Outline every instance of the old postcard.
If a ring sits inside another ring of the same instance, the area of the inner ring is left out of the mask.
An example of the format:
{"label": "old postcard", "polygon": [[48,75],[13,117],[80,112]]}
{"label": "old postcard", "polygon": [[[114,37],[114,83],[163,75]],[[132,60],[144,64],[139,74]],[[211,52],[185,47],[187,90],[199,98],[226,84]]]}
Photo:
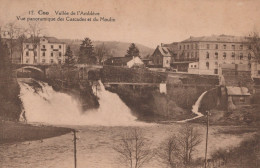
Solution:
{"label": "old postcard", "polygon": [[259,132],[260,110],[260,0],[254,0],[96,0],[0,0],[0,168],[256,168],[260,167],[260,136]]}

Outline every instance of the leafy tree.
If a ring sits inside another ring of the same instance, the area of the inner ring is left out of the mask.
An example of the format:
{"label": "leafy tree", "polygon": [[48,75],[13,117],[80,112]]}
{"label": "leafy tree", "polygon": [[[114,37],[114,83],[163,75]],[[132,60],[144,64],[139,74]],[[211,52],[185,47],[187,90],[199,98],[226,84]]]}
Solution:
{"label": "leafy tree", "polygon": [[126,53],[125,57],[134,57],[132,56],[137,57],[138,56],[139,58],[139,50],[134,43],[132,43],[127,51],[127,55]]}
{"label": "leafy tree", "polygon": [[80,44],[79,59],[79,63],[95,64],[96,62],[96,58],[94,52],[94,48],[90,39],[89,38],[85,38],[82,42],[81,46]]}
{"label": "leafy tree", "polygon": [[75,59],[73,55],[73,53],[70,48],[70,47],[69,45],[66,49],[65,57],[66,55],[65,64],[68,66],[73,66],[75,63]]}
{"label": "leafy tree", "polygon": [[249,47],[248,46],[249,50],[255,55],[252,56],[254,60],[258,62],[259,64],[260,62],[260,40],[259,33],[257,32],[252,32],[249,36],[248,38],[249,44],[248,43]]}

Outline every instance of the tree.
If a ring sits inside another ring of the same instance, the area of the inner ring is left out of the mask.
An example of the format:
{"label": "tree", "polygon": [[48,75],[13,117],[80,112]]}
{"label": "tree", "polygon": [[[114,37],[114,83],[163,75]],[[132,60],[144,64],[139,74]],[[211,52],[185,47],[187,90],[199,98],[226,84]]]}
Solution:
{"label": "tree", "polygon": [[260,40],[259,33],[257,32],[253,32],[249,35],[248,40],[248,48],[253,54],[253,59],[259,63],[260,63]]}
{"label": "tree", "polygon": [[39,23],[40,22],[29,22],[28,26],[29,26],[27,30],[27,33],[30,37],[31,42],[33,46],[34,59],[34,63],[37,63],[37,46],[39,42],[39,36],[41,35],[41,31],[43,30]]}
{"label": "tree", "polygon": [[0,77],[3,82],[4,80],[4,78],[8,78],[11,77],[11,61],[9,55],[9,50],[7,44],[4,44],[0,36]]}
{"label": "tree", "polygon": [[96,63],[96,58],[94,54],[94,48],[90,39],[89,38],[85,38],[82,42],[81,46],[80,44],[79,59],[79,63],[83,63],[94,64]]}
{"label": "tree", "polygon": [[65,54],[66,58],[65,61],[65,65],[69,66],[73,66],[75,63],[75,59],[73,55],[73,53],[70,48],[70,47],[69,45],[66,49],[66,53]]}
{"label": "tree", "polygon": [[115,151],[119,153],[120,157],[119,159],[123,161],[124,164],[131,168],[141,168],[145,163],[149,162],[153,155],[151,150],[148,148],[147,143],[144,138],[142,134],[139,130],[135,129],[128,132],[120,139],[120,143],[113,148]]}
{"label": "tree", "polygon": [[172,168],[178,167],[176,166],[178,165],[182,165],[186,166],[191,164],[192,160],[192,155],[195,150],[195,149],[201,142],[201,136],[191,125],[187,124],[185,124],[179,131],[177,135],[173,135],[163,143],[161,148],[159,149],[158,154],[159,158],[161,158],[162,162],[167,164]]}
{"label": "tree", "polygon": [[177,137],[174,135],[170,137],[165,141],[164,141],[159,150],[158,153],[157,153],[161,162],[169,166],[171,167],[169,168],[176,168],[180,161],[179,155],[178,154],[179,150],[177,142]]}
{"label": "tree", "polygon": [[111,57],[113,56],[109,55],[108,50],[105,46],[103,42],[101,45],[99,45],[95,46],[95,54],[99,64],[101,64],[106,58]]}
{"label": "tree", "polygon": [[134,57],[132,56],[136,57],[139,56],[139,50],[134,43],[132,43],[127,51],[127,55],[126,53],[125,57]]}

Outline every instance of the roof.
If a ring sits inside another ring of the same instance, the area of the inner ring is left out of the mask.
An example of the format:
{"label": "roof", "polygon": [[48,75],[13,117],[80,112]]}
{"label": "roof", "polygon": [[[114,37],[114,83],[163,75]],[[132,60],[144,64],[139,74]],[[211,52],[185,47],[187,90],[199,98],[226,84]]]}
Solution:
{"label": "roof", "polygon": [[239,36],[235,36],[227,35],[221,34],[223,35],[215,35],[207,36],[195,37],[191,36],[191,37],[185,40],[181,41],[182,42],[231,42],[229,43],[238,42],[236,43],[241,42],[246,42],[248,41],[246,37]]}
{"label": "roof", "polygon": [[128,63],[131,59],[132,61],[132,57],[114,57],[107,59],[105,62],[105,64],[109,64],[118,65],[127,64],[127,61]]}
{"label": "roof", "polygon": [[231,96],[249,96],[251,95],[248,90],[248,88],[244,87],[238,87],[229,86],[225,87],[227,88],[227,94]]}
{"label": "roof", "polygon": [[35,37],[33,40],[33,37],[31,37],[25,40],[25,42],[30,43],[32,43],[35,39],[35,42],[40,42],[38,41],[42,38],[44,38],[50,43],[65,43],[63,42],[58,39],[54,37],[48,37],[44,36],[42,37]]}
{"label": "roof", "polygon": [[167,57],[171,57],[172,56],[169,49],[167,48],[169,47],[163,47],[160,45],[158,45],[155,51],[158,49],[158,50],[161,54],[162,56]]}

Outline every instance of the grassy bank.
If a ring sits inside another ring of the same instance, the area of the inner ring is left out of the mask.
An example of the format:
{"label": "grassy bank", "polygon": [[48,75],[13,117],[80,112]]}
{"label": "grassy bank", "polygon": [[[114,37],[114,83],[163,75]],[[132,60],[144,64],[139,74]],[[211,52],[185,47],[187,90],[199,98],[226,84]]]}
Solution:
{"label": "grassy bank", "polygon": [[0,125],[0,144],[9,143],[21,142],[26,141],[41,140],[47,138],[58,136],[68,133],[72,131],[72,129],[59,127],[49,126],[42,126],[44,125],[39,126],[35,126],[33,125],[20,123],[8,121],[2,121]]}

